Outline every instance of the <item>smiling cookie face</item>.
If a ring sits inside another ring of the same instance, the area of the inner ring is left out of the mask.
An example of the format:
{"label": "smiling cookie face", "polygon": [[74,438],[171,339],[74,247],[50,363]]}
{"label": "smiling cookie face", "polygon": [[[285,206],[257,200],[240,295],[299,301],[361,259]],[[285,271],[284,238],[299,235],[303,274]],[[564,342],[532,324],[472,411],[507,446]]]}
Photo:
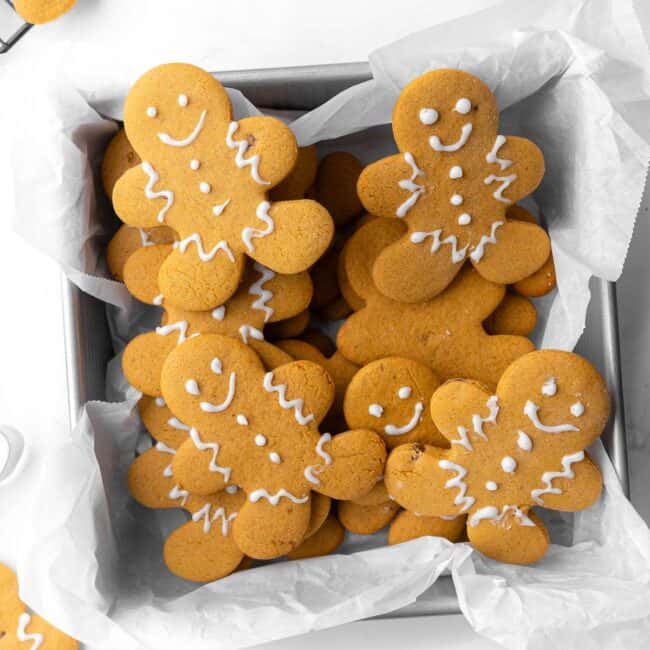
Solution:
{"label": "smiling cookie face", "polygon": [[401,94],[395,106],[393,116],[393,131],[399,150],[410,151],[415,155],[428,156],[432,153],[455,153],[467,146],[472,148],[480,146],[481,142],[494,137],[498,122],[498,113],[494,97],[488,88],[478,78],[459,70],[436,70],[420,77],[417,83],[409,84]]}
{"label": "smiling cookie face", "polygon": [[374,430],[381,435],[389,449],[408,442],[416,442],[441,446],[446,446],[446,441],[430,419],[428,411],[431,396],[440,384],[438,377],[429,367],[416,361],[397,357],[390,357],[370,363],[355,374],[347,390],[344,403],[345,419],[351,428],[366,428]]}

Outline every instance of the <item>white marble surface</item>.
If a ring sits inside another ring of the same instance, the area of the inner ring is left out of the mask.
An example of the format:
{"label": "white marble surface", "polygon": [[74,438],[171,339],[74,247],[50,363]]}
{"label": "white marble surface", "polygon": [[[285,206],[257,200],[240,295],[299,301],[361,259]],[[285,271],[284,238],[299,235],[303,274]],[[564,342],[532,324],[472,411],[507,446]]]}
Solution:
{"label": "white marble surface", "polygon": [[[446,18],[482,6],[494,4],[494,0],[459,0],[443,8],[429,0],[401,0],[399,4],[362,0],[331,0],[326,5],[279,0],[263,3],[246,0],[225,4],[217,11],[214,2],[193,2],[191,12],[185,3],[144,0],[80,0],[77,10],[57,23],[33,30],[11,54],[0,56],[0,69],[22,54],[45,55],[52,41],[70,41],[70,74],[83,74],[83,51],[88,47],[111,49],[104,70],[92,70],[99,83],[105,83],[117,65],[136,68],[128,53],[132,44],[146,40],[151,63],[177,58],[195,61],[191,26],[198,20],[214,24],[214,51],[221,53],[222,69],[234,69],[361,60],[375,47]],[[29,248],[9,229],[8,215],[0,213],[0,272],[3,302],[0,336],[5,342],[0,377],[0,419],[45,440],[53,424],[67,421],[66,395],[59,277],[51,262]],[[626,412],[631,448],[633,502],[650,522],[650,474],[647,470],[650,454],[650,404],[647,398],[650,380],[650,263],[648,253],[650,243],[649,202],[645,196],[625,269],[618,285]],[[263,646],[272,649],[348,647],[380,649],[392,647],[486,649],[497,647],[476,636],[461,616],[362,622]],[[637,0],[647,34],[650,30],[650,2]],[[153,30],[148,19],[152,12],[166,12],[165,20]],[[137,69],[145,68],[139,60]]]}

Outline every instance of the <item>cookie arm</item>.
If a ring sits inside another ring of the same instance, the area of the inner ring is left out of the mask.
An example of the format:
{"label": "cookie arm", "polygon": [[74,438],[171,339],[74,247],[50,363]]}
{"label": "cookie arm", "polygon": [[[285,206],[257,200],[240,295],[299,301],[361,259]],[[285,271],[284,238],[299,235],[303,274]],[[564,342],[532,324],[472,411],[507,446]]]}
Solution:
{"label": "cookie arm", "polygon": [[329,247],[334,233],[334,224],[327,210],[315,201],[306,199],[294,201],[285,201],[272,204],[264,211],[258,210],[258,221],[242,229],[241,236],[246,254],[274,271],[284,274],[294,274],[304,271],[314,264]]}
{"label": "cookie arm", "polygon": [[[539,185],[543,177],[545,169],[543,154],[539,148],[530,140],[514,136],[507,136],[503,144],[498,151],[498,158],[512,163],[503,170],[502,165],[496,162],[487,166],[487,179],[491,176],[507,178],[516,177],[510,181],[505,189],[501,193],[501,197],[511,203],[515,203],[533,192]],[[492,189],[497,190],[503,182],[495,179],[488,185]]]}
{"label": "cookie arm", "polygon": [[158,274],[160,268],[172,250],[172,245],[155,245],[138,248],[130,255],[123,267],[123,276],[126,287],[135,298],[147,304],[155,304],[154,301],[160,293],[158,285]]}
{"label": "cookie arm", "polygon": [[[148,167],[150,174],[145,173],[145,163],[127,170],[115,184],[112,197],[114,209],[121,220],[125,223],[134,227],[149,228],[165,225],[169,208],[173,207],[174,193],[168,188],[163,188],[160,182],[156,180],[157,176],[152,167]],[[154,198],[147,198],[147,187],[150,196],[159,195]]]}
{"label": "cookie arm", "polygon": [[154,447],[147,450],[133,461],[128,469],[127,484],[129,491],[136,501],[144,506],[157,509],[182,507],[182,499],[174,500],[169,496],[174,486],[174,481],[172,477],[166,475],[165,469],[171,464],[173,455],[158,450]]}
{"label": "cookie arm", "polygon": [[[296,162],[298,155],[298,149],[295,137],[290,129],[279,119],[266,116],[255,116],[239,120],[236,128],[229,138],[233,144],[232,148],[237,151],[240,141],[249,143],[240,159],[244,162],[243,168],[251,170],[246,175],[253,187],[262,188],[266,191],[277,185],[290,174]],[[254,180],[255,168],[258,176],[262,183]],[[249,164],[258,155],[257,165]],[[234,128],[231,123],[230,131]]]}
{"label": "cookie arm", "polygon": [[[369,213],[379,216],[391,218],[405,217],[408,212],[404,206],[417,195],[408,189],[399,185],[401,181],[407,182],[413,173],[403,154],[396,154],[375,162],[365,167],[360,176],[357,185],[357,191],[362,204]],[[413,209],[417,202],[416,200],[409,209]],[[413,182],[417,183],[417,176]]]}
{"label": "cookie arm", "polygon": [[377,434],[369,430],[359,429],[336,435],[322,446],[323,451],[329,455],[331,461],[328,465],[322,458],[315,458],[311,474],[319,482],[313,485],[313,489],[332,498],[343,500],[357,499],[370,492],[375,486],[382,475],[386,457],[385,445]]}
{"label": "cookie arm", "polygon": [[160,378],[164,362],[171,351],[177,344],[177,332],[173,331],[165,336],[158,334],[154,331],[141,334],[130,341],[124,351],[122,359],[122,368],[128,382],[146,395],[157,396],[161,395]]}
{"label": "cookie arm", "polygon": [[[582,461],[571,464],[570,469],[575,478],[559,477],[549,481],[540,480],[538,484],[532,485],[532,490],[544,490],[551,487],[554,492],[534,493],[538,500],[531,498],[531,502],[536,503],[550,509],[567,512],[575,512],[587,508],[597,501],[601,493],[603,484],[602,474],[597,466],[586,453]],[[561,471],[563,467],[548,467],[547,471]],[[553,493],[557,490],[561,492]]]}
{"label": "cookie arm", "polygon": [[549,257],[551,251],[549,238],[546,232],[538,225],[515,220],[508,220],[495,231],[496,245],[485,245],[484,254],[478,261],[471,260],[477,271],[486,279],[496,283],[505,284],[512,284],[525,278],[539,270]]}
{"label": "cookie arm", "polygon": [[307,271],[294,274],[286,275],[276,275],[263,287],[272,293],[267,304],[272,311],[267,322],[275,322],[294,317],[309,307],[313,292],[311,277]]}
{"label": "cookie arm", "polygon": [[462,514],[474,505],[475,501],[467,492],[467,488],[463,480],[466,469],[459,465],[454,469],[447,465],[446,450],[414,443],[399,446],[390,453],[386,465],[384,478],[390,496],[406,509],[424,516],[454,516]]}

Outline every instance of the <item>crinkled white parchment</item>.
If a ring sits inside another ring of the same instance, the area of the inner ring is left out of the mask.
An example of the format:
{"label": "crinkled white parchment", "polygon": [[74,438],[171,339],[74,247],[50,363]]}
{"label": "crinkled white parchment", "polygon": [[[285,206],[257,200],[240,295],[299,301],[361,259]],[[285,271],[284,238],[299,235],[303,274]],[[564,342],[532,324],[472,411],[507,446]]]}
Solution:
{"label": "crinkled white parchment", "polygon": [[[478,632],[513,649],[645,647],[650,643],[650,532],[623,495],[600,442],[591,449],[605,476],[605,492],[599,504],[552,529],[557,542],[535,567],[515,567],[486,560],[466,546],[428,537],[394,547],[373,547],[373,540],[355,538],[343,548],[349,554],[266,566],[199,587],[175,579],[165,571],[160,554],[164,534],[179,522],[178,513],[149,512],[129,499],[122,479],[138,443],[140,427],[134,408],[137,395],[125,385],[116,360],[108,369],[112,403],[88,403],[77,427],[58,444],[32,450],[29,481],[15,478],[16,507],[4,530],[17,531],[12,542],[24,599],[51,621],[92,648],[107,650],[243,647],[394,610],[413,601],[445,572],[451,572],[463,613]],[[513,0],[480,13],[426,30],[374,52],[370,58],[375,79],[347,91],[292,124],[302,143],[338,137],[388,122],[394,100],[405,83],[427,69],[440,66],[461,67],[479,75],[494,89],[503,112],[502,131],[527,135],[543,148],[549,172],[535,198],[550,228],[560,289],[544,313],[543,345],[572,349],[581,332],[589,299],[588,281],[591,274],[614,280],[622,268],[643,186],[650,152],[650,124],[644,119],[650,105],[650,62],[631,0],[550,0],[530,3]],[[12,101],[3,103],[0,118],[4,156],[11,154],[13,199],[0,207],[15,215],[15,227],[26,239],[55,259],[78,286],[108,303],[116,348],[148,322],[121,285],[107,279],[100,252],[108,231],[96,219],[110,213],[91,172],[115,126],[98,115],[79,92],[42,62],[39,71],[29,70],[31,84],[20,83],[19,65],[1,81]],[[239,115],[255,110],[237,95]]]}

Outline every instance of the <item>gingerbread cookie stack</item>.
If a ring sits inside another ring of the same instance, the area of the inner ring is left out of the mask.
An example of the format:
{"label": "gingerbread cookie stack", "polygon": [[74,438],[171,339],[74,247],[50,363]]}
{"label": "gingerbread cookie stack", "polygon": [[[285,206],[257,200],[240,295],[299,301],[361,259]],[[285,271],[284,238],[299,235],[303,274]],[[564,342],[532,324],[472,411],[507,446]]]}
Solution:
{"label": "gingerbread cookie stack", "polygon": [[[157,67],[138,80],[126,99],[124,127],[106,151],[103,182],[123,223],[106,251],[109,270],[142,302],[162,308],[159,328],[135,337],[124,350],[123,369],[128,381],[143,393],[138,408],[154,445],[134,460],[127,479],[134,498],[149,508],[183,508],[189,517],[165,542],[164,557],[170,571],[188,580],[211,581],[258,562],[285,556],[294,560],[334,552],[348,531],[367,536],[390,524],[388,542],[394,545],[425,534],[470,541],[486,555],[507,562],[535,562],[546,550],[549,535],[532,507],[578,510],[594,502],[600,491],[600,473],[583,451],[603,429],[608,413],[607,392],[595,369],[571,352],[535,351],[529,336],[537,319],[532,299],[554,289],[555,279],[548,235],[517,202],[536,189],[545,171],[541,150],[524,138],[499,135],[495,98],[478,78],[457,70],[434,70],[411,82],[400,95],[392,119],[398,154],[363,166],[350,152],[336,152],[319,160],[315,145],[299,149],[289,128],[269,116],[233,120],[228,96],[214,77],[191,65],[175,64]],[[341,320],[335,344],[319,325]]]}

